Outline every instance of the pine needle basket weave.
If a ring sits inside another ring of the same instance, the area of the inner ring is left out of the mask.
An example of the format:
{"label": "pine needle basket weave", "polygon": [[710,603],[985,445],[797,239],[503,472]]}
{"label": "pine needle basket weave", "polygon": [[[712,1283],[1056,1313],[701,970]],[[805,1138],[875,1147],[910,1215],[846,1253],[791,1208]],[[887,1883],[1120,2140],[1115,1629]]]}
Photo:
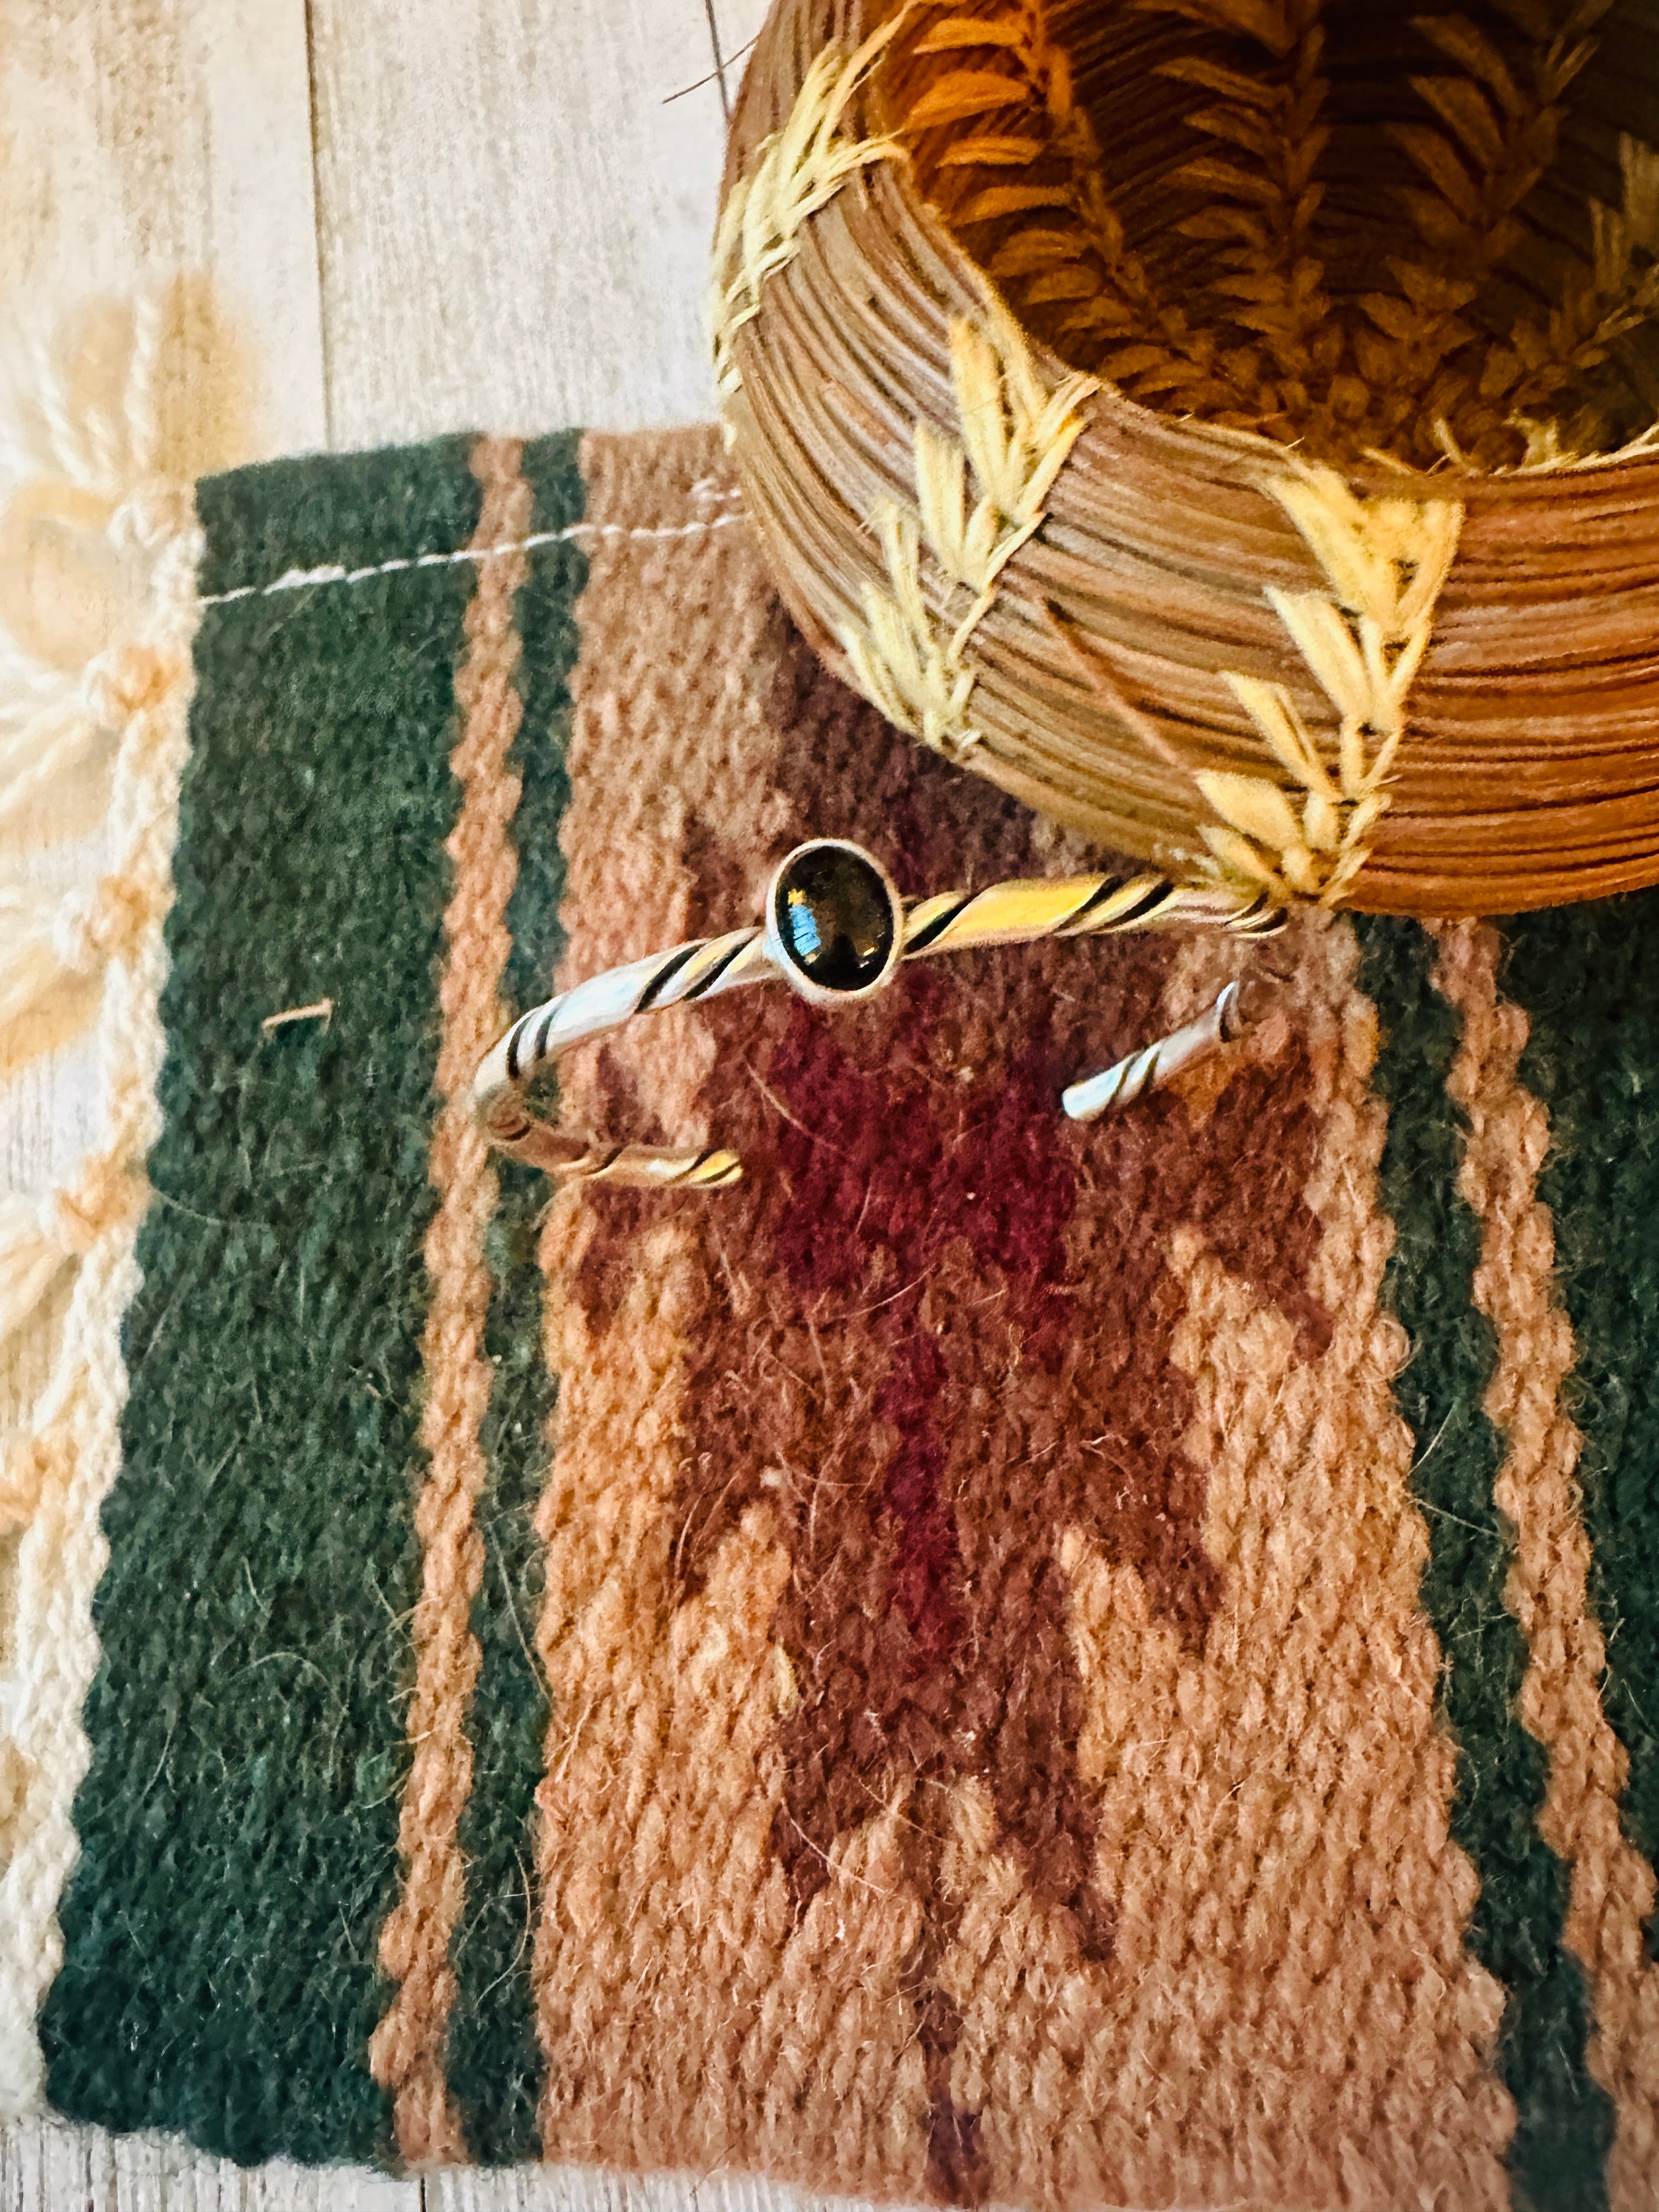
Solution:
{"label": "pine needle basket weave", "polygon": [[1475,915],[1605,896],[1658,880],[1659,353],[1649,321],[1659,282],[1659,9],[1601,0],[1487,0],[1431,17],[1333,0],[778,0],[752,56],[733,122],[710,297],[726,437],[781,591],[816,648],[902,730],[1098,842],[1186,877],[1374,911]]}

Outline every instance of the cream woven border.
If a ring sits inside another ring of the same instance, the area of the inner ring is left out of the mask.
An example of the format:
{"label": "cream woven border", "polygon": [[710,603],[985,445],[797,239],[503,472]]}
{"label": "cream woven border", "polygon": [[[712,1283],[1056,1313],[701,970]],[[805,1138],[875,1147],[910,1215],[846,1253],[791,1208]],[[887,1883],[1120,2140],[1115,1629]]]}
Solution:
{"label": "cream woven border", "polygon": [[148,1194],[143,1163],[160,1126],[155,1091],[165,1045],[159,1012],[179,781],[186,754],[199,538],[189,479],[170,476],[161,395],[183,334],[175,292],[158,292],[129,309],[84,320],[65,341],[36,348],[5,426],[14,465],[8,520],[46,514],[59,539],[79,540],[91,631],[104,641],[82,667],[67,673],[15,631],[0,639],[0,820],[11,841],[39,853],[84,829],[77,811],[106,774],[102,823],[106,865],[88,896],[9,902],[19,922],[0,957],[0,1074],[13,1075],[64,1027],[42,1018],[76,997],[95,1030],[102,1140],[70,1182],[38,1202],[13,1194],[0,1199],[0,1354],[14,1374],[44,1370],[46,1382],[1,1445],[0,1508],[18,1537],[12,1646],[0,1696],[8,1784],[0,1891],[0,2117],[38,2111],[45,2087],[36,2009],[61,1960],[57,1907],[79,1849],[71,1811],[90,1754],[82,1711],[99,1657],[91,1602],[107,1555],[99,1510],[118,1468],[125,1380],[120,1323],[137,1287],[136,1234]]}

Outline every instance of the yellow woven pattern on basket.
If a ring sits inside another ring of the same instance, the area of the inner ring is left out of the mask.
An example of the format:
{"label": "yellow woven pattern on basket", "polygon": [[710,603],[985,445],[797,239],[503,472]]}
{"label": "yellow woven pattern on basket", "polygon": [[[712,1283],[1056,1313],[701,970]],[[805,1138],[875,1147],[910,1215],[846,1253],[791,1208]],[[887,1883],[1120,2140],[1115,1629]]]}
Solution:
{"label": "yellow woven pattern on basket", "polygon": [[[959,436],[953,439],[920,422],[914,431],[917,512],[884,501],[873,517],[886,571],[886,587],[867,581],[862,586],[863,628],[845,627],[840,637],[856,684],[892,723],[936,749],[962,755],[979,741],[969,713],[976,674],[963,656],[970,636],[990,607],[1006,563],[1042,525],[1048,494],[1084,424],[1077,407],[1097,386],[1095,380],[1076,374],[1048,387],[1017,323],[993,300],[979,322],[958,318],[950,329],[952,382],[959,415]],[[961,590],[974,596],[952,628],[930,609],[921,578],[921,556],[924,544],[947,580],[947,601]],[[969,504],[968,477],[970,465],[977,495]]]}
{"label": "yellow woven pattern on basket", "polygon": [[850,102],[903,21],[902,12],[851,51],[830,44],[814,57],[784,129],[764,140],[747,173],[734,183],[722,210],[714,246],[708,319],[717,377],[722,395],[730,395],[741,385],[732,349],[736,332],[758,313],[763,284],[795,256],[803,226],[860,167],[890,157],[899,149],[890,136],[854,140],[842,131]]}
{"label": "yellow woven pattern on basket", "polygon": [[1267,589],[1268,599],[1340,715],[1337,775],[1333,778],[1285,687],[1230,671],[1224,678],[1302,802],[1269,778],[1225,771],[1200,771],[1194,779],[1222,821],[1200,828],[1221,878],[1332,904],[1347,890],[1368,858],[1367,836],[1389,804],[1389,780],[1405,729],[1407,696],[1428,645],[1436,605],[1456,550],[1464,511],[1457,501],[1357,497],[1333,470],[1310,467],[1267,487],[1293,518],[1332,585],[1333,595]]}

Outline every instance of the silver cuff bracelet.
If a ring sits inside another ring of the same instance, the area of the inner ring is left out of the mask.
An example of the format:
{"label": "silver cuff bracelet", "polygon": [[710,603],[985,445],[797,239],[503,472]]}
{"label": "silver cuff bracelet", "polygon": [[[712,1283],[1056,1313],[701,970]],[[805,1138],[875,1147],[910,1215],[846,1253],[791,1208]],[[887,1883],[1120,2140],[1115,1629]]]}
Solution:
{"label": "silver cuff bracelet", "polygon": [[[741,1178],[736,1153],[626,1145],[599,1148],[536,1117],[525,1103],[525,1087],[574,1044],[610,1030],[640,1013],[698,1001],[748,984],[782,979],[810,1002],[828,1007],[860,1003],[886,988],[902,961],[975,947],[1200,925],[1251,939],[1277,932],[1285,918],[1269,898],[1214,886],[1180,885],[1156,874],[1014,879],[974,892],[954,890],[905,901],[874,857],[848,841],[817,838],[788,853],[769,879],[761,924],[682,945],[605,971],[529,1011],[499,1039],[477,1070],[473,1091],[483,1125],[495,1146],[564,1181],[600,1182],[640,1188],[719,1188]],[[1131,1100],[1245,1029],[1254,1016],[1236,984],[1228,986],[1204,1018],[1065,1092],[1065,1110],[1083,1121]]]}

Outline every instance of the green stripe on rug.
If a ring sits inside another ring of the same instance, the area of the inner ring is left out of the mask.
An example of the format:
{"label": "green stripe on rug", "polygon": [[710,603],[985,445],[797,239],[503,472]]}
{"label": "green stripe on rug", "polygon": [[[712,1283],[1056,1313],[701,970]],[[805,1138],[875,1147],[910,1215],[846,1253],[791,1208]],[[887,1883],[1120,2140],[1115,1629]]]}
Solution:
{"label": "green stripe on rug", "polygon": [[1565,1396],[1585,1440],[1577,1468],[1591,1548],[1590,1597],[1607,1640],[1602,1707],[1630,1758],[1620,1819],[1628,1840],[1651,1863],[1659,1863],[1659,891],[1613,902],[1523,917],[1508,924],[1504,988],[1531,1021],[1519,1074],[1550,1114],[1552,1145],[1538,1190],[1553,1216],[1558,1278],[1576,1340],[1577,1364]]}
{"label": "green stripe on rug", "polygon": [[1513,1547],[1492,1497],[1504,1445],[1481,1407],[1497,1359],[1494,1329],[1472,1301],[1480,1225],[1456,1190],[1464,1123],[1445,1086],[1460,1041],[1459,1019],[1431,984],[1437,947],[1415,922],[1359,917],[1360,984],[1377,1006],[1382,1038],[1373,1084],[1390,1110],[1380,1172],[1382,1199],[1397,1230],[1383,1295],[1411,1339],[1411,1358],[1394,1383],[1396,1401],[1415,1438],[1413,1490],[1426,1516],[1431,1551],[1419,1595],[1443,1650],[1442,1713],[1459,1753],[1450,1832],[1474,1863],[1481,1887],[1467,1937],[1472,1953],[1506,1989],[1497,2070],[1515,2099],[1518,2118],[1508,2159],[1518,2205],[1547,2212],[1599,2212],[1607,2202],[1603,2167],[1613,2130],[1609,2101],[1585,2068],[1589,2004],[1581,1967],[1562,1945],[1570,1875],[1535,1826],[1547,1787],[1547,1754],[1521,1723],[1518,1699],[1527,1656],[1523,1634],[1502,1598]]}
{"label": "green stripe on rug", "polygon": [[[157,1194],[140,1237],[143,1286],[128,1321],[125,1469],[105,1511],[112,1555],[96,1609],[106,1656],[87,1707],[94,1759],[76,1808],[83,1853],[61,1911],[66,1955],[41,2021],[52,2100],[66,2114],[119,2130],[165,2127],[238,2160],[365,2159],[387,2148],[387,2101],[368,2072],[367,2041],[386,2000],[376,1942],[399,1884],[396,1845],[419,1561],[411,1510],[422,1462],[418,1432],[438,972],[457,788],[448,768],[471,564],[259,592],[286,570],[356,569],[467,544],[479,510],[465,441],[408,452],[281,464],[203,483],[204,593],[256,592],[204,611],[171,922],[163,1134],[150,1164]],[[262,1032],[261,1018],[327,998],[334,1014]]]}
{"label": "green stripe on rug", "polygon": [[[483,1585],[471,1620],[483,1656],[470,1728],[476,1753],[472,1791],[460,1821],[459,1843],[467,1869],[467,1903],[451,1950],[458,1993],[450,2029],[447,2067],[473,2158],[496,2164],[532,2159],[538,2149],[535,2116],[544,2074],[532,1992],[534,1791],[543,1772],[549,1710],[541,1673],[532,1656],[542,1595],[542,1553],[532,1517],[545,1479],[555,1389],[544,1361],[538,1234],[550,1187],[544,1176],[505,1159],[498,1163],[501,1197],[489,1243],[495,1287],[485,1346],[498,1367],[484,1436],[490,1479],[477,1516],[486,1552]],[[571,708],[568,681],[579,648],[574,604],[586,580],[587,560],[574,544],[538,549],[514,608],[523,647],[519,683],[526,712],[512,757],[523,787],[513,827],[520,867],[508,917],[514,942],[502,995],[514,1016],[550,993],[564,938],[558,915],[565,875],[558,832],[569,792],[565,762]],[[527,445],[521,466],[536,495],[532,532],[559,532],[580,520],[586,501],[574,434]]]}

